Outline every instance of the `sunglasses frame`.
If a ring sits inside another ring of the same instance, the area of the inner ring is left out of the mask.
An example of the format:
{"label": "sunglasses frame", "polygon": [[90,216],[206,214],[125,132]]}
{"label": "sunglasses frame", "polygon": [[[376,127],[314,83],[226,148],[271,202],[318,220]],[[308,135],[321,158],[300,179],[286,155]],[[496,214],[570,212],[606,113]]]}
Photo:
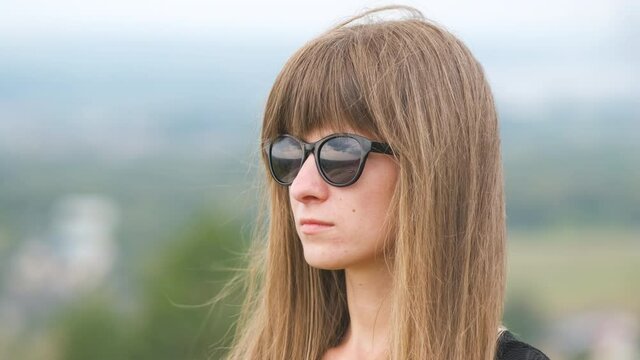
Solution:
{"label": "sunglasses frame", "polygon": [[[361,175],[370,152],[393,155],[393,152],[388,144],[370,140],[365,137],[356,134],[348,133],[333,133],[313,143],[309,143],[299,139],[294,136],[287,134],[279,135],[272,140],[265,143],[264,149],[268,158],[269,169],[274,180],[278,183],[285,186],[291,185],[298,173],[294,177],[291,182],[281,182],[274,173],[271,154],[273,145],[278,139],[287,137],[292,139],[298,143],[303,151],[303,157],[300,163],[298,171],[299,172],[309,155],[313,153],[316,166],[318,172],[326,183],[336,187],[346,187],[356,182]],[[363,150],[360,155],[360,161],[355,175],[348,183],[336,183],[330,180],[325,174],[320,165],[319,153],[326,142],[337,137],[348,137],[357,141]]]}

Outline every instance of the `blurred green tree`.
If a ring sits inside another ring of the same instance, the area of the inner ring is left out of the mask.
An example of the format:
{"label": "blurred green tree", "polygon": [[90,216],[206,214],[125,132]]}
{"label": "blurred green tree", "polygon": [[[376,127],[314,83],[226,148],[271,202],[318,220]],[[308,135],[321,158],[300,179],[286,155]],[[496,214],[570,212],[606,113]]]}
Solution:
{"label": "blurred green tree", "polygon": [[219,359],[232,339],[235,317],[243,295],[236,292],[215,305],[210,301],[220,292],[233,274],[232,270],[242,266],[242,255],[247,244],[241,238],[241,223],[238,219],[226,220],[231,216],[216,212],[206,212],[197,216],[185,228],[183,233],[145,267],[139,310],[131,315],[122,314],[113,309],[112,301],[98,300],[86,302],[75,307],[65,315],[59,328],[63,359],[194,359]]}

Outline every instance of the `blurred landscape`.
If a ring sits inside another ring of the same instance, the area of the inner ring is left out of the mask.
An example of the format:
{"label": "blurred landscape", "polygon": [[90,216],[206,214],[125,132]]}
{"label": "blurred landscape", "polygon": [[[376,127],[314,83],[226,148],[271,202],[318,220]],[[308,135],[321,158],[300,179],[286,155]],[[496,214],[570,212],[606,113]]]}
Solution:
{"label": "blurred landscape", "polygon": [[[220,359],[229,340],[241,296],[237,294],[213,309],[208,304],[239,264],[239,255],[248,244],[256,207],[256,186],[264,174],[258,160],[257,147],[262,108],[272,82],[284,62],[302,42],[285,42],[259,37],[227,40],[224,36],[175,38],[94,35],[0,41],[0,346],[0,359]],[[599,43],[542,42],[514,45],[471,39],[469,45],[482,63],[493,86],[500,116],[506,188],[509,237],[509,275],[505,324],[515,333],[546,352],[553,359],[640,359],[640,96],[637,67],[640,51],[629,42],[636,27],[618,37],[596,39]]]}

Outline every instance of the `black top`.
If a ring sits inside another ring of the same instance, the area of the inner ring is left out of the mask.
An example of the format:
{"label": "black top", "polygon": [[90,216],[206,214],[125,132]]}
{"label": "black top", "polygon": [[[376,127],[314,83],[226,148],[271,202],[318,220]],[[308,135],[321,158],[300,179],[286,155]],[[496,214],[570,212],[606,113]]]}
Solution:
{"label": "black top", "polygon": [[517,339],[512,333],[505,329],[499,337],[496,356],[495,360],[550,360],[547,356],[538,349]]}

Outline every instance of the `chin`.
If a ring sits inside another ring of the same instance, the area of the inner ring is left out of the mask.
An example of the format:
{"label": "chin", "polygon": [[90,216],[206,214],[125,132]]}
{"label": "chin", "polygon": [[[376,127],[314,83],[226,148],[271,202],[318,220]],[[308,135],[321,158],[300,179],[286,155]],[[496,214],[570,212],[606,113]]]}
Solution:
{"label": "chin", "polygon": [[310,253],[307,251],[305,251],[304,256],[305,260],[309,266],[319,269],[328,270],[339,270],[348,267],[350,262],[345,259],[338,257],[333,254],[329,253],[319,254],[315,252]]}
{"label": "chin", "polygon": [[310,259],[305,256],[305,260],[308,265],[314,268],[325,270],[340,270],[345,268],[347,266],[342,262],[335,259],[316,259],[314,258]]}
{"label": "chin", "polygon": [[310,267],[322,270],[344,270],[345,268],[341,266],[333,266],[317,265],[309,263],[308,263]]}

